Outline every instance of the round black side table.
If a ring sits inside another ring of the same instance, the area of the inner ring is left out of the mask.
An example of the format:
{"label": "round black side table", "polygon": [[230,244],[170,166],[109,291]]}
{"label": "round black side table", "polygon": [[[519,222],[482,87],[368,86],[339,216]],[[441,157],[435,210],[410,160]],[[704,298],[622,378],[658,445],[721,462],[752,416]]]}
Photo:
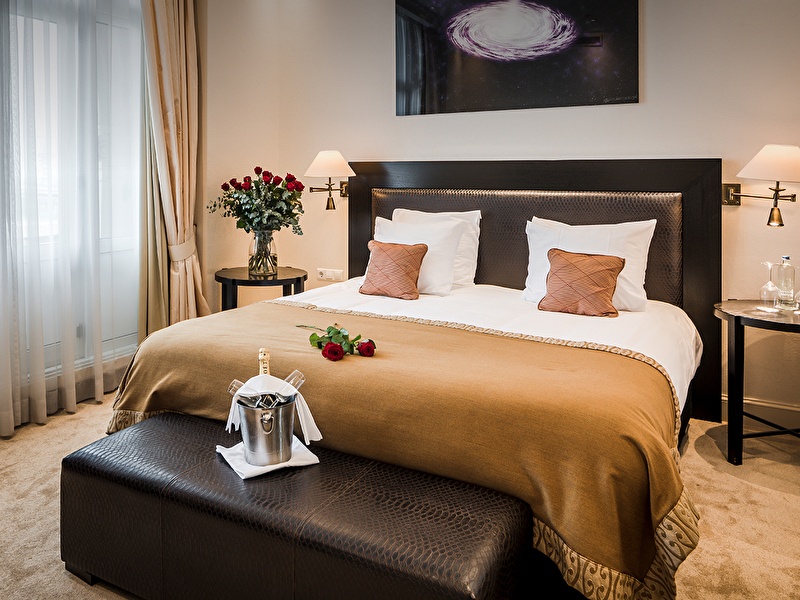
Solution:
{"label": "round black side table", "polygon": [[222,310],[226,310],[237,307],[238,301],[238,286],[283,286],[283,297],[304,291],[304,282],[308,276],[307,271],[296,268],[279,266],[277,274],[266,276],[250,276],[246,267],[226,268],[215,272],[215,281],[222,283],[222,300],[221,304]]}
{"label": "round black side table", "polygon": [[[800,438],[800,429],[789,429],[747,412],[743,409],[744,387],[744,328],[749,327],[786,332],[800,333],[800,311],[767,312],[758,309],[759,301],[751,300],[729,300],[714,305],[714,315],[727,323],[728,338],[727,342],[728,384],[728,461],[736,466],[742,464],[743,439],[747,438],[780,435],[791,435]],[[775,430],[771,431],[743,434],[743,420],[744,416],[760,422]]]}

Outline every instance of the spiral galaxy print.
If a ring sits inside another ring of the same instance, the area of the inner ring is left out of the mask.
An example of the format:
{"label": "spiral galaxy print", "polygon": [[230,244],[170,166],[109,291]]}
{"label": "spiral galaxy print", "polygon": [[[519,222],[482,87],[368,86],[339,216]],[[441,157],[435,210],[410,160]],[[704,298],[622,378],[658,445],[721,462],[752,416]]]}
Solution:
{"label": "spiral galaxy print", "polygon": [[574,22],[561,12],[546,6],[521,0],[503,0],[470,7],[455,15],[448,24],[447,35],[453,45],[464,52],[476,57],[498,61],[511,61],[530,60],[559,52],[569,47],[578,38],[578,31]]}

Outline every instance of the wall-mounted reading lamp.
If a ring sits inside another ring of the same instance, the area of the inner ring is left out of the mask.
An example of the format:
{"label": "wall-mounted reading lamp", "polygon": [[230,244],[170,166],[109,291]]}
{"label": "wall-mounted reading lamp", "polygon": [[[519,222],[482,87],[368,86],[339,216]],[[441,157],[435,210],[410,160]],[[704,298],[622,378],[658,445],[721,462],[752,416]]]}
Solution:
{"label": "wall-mounted reading lamp", "polygon": [[333,188],[332,177],[348,177],[355,176],[355,172],[351,168],[340,152],[329,150],[325,151],[320,151],[305,173],[304,177],[316,177],[329,178],[326,187],[309,187],[310,192],[328,192],[327,210],[335,210],[335,206],[332,191],[338,191],[341,197],[348,197],[348,181],[340,181],[340,188]]}
{"label": "wall-mounted reading lamp", "polygon": [[784,225],[778,204],[778,200],[797,202],[796,194],[780,194],[786,189],[780,187],[780,181],[800,182],[800,146],[770,144],[764,146],[759,152],[736,176],[742,178],[775,181],[775,187],[768,188],[774,193],[770,196],[745,194],[741,194],[741,184],[723,184],[723,205],[740,205],[740,197],[770,199],[773,203],[767,224],[774,227],[780,227]]}

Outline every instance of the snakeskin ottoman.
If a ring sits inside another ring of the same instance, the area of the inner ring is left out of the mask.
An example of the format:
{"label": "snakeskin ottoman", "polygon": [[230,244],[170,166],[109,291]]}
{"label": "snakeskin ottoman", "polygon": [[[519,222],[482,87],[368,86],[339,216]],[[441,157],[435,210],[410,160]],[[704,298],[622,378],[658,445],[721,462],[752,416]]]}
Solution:
{"label": "snakeskin ottoman", "polygon": [[171,413],[154,417],[91,444],[63,458],[61,480],[61,555],[67,569],[88,582],[101,579],[144,598],[405,598],[508,598],[525,594],[531,555],[531,516],[529,507],[519,499],[481,487],[315,447],[320,464],[277,471],[242,481],[215,451],[216,444],[230,446],[239,441],[239,434],[227,434],[220,422]]}

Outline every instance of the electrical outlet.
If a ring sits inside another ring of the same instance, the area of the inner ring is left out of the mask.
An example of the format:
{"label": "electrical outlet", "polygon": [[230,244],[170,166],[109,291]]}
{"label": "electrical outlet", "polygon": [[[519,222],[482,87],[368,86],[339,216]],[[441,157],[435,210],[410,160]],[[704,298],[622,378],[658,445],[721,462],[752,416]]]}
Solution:
{"label": "electrical outlet", "polygon": [[318,267],[316,270],[317,274],[317,279],[327,281],[342,281],[344,276],[343,275],[343,270],[339,269],[321,268]]}

